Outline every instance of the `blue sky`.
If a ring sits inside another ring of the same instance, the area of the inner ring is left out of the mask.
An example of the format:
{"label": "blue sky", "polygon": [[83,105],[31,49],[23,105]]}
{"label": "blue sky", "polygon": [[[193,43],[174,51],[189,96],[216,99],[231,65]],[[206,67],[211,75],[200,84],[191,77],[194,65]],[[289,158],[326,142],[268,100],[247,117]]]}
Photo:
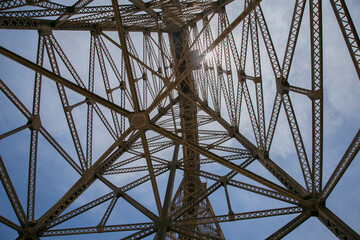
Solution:
{"label": "blue sky", "polygon": [[[360,120],[360,85],[330,5],[326,0],[323,4],[324,70],[324,153],[323,184],[327,181],[358,129]],[[37,188],[36,192],[35,219],[48,209],[75,183],[79,176],[42,137],[39,138]],[[360,204],[356,200],[360,194],[360,190],[357,184],[360,180],[358,172],[360,168],[359,156],[357,156],[327,201],[327,206],[346,223],[359,233],[360,229]],[[30,131],[24,130],[0,141],[0,153],[22,204],[26,207],[28,159]],[[41,118],[43,125],[71,156],[75,159],[76,155],[62,109],[55,84],[48,79],[44,78],[42,87]],[[289,215],[280,217],[259,219],[220,224],[227,239],[264,239],[297,215]],[[282,62],[293,6],[285,0],[277,1],[263,0],[262,6],[280,62]],[[0,77],[31,112],[32,106],[34,72],[0,55]],[[285,114],[282,108],[270,155],[272,159],[291,174],[297,180],[303,184],[301,173],[296,159],[296,155]],[[66,31],[53,33],[86,85],[88,80],[89,33],[83,32],[74,34]],[[307,5],[289,80],[293,85],[309,88],[310,80],[309,19]],[[37,31],[13,31],[1,30],[0,45],[32,61],[36,61]],[[233,188],[230,193],[234,212],[239,212],[288,206],[288,204],[273,200],[268,200]],[[290,94],[293,102],[308,155],[311,160],[311,103],[308,98],[297,94]],[[26,124],[27,120],[12,104],[3,93],[0,93],[0,134]],[[284,239],[337,239],[334,235],[315,218],[310,218]],[[274,79],[261,37],[260,42],[264,89],[270,89],[264,93],[266,123],[268,123],[274,98]],[[136,221],[150,221],[122,199],[119,199],[116,207],[107,224],[115,224]],[[94,159],[100,156],[113,141],[98,117],[94,117]],[[105,204],[58,227],[96,226],[106,208]],[[103,183],[97,181],[69,207],[68,211],[111,191]],[[156,209],[153,198],[149,196],[150,182],[128,193],[155,213]],[[86,129],[86,105],[82,105],[73,111],[81,142],[85,149]],[[210,197],[215,211],[219,215],[227,213],[226,201],[222,187]],[[17,223],[16,217],[7,198],[4,189],[0,186],[0,214]],[[355,24],[359,30],[360,5],[357,0],[346,1]],[[128,174],[124,177],[112,177],[111,181],[121,186],[147,172]],[[0,223],[0,239],[13,239],[17,237],[17,232]],[[231,22],[242,10],[242,4],[236,1],[226,8]],[[252,137],[249,120],[244,117],[239,130],[246,136]],[[161,195],[163,195],[167,180],[168,172],[157,178]],[[73,237],[55,237],[51,239],[99,239],[97,235],[80,235]],[[71,105],[84,99],[67,89]],[[118,49],[108,44],[116,64],[120,64]],[[123,233],[109,233],[104,235],[108,239],[120,239]],[[161,152],[157,155],[169,160],[172,154],[172,149]],[[97,93],[105,97],[101,80],[95,84]],[[264,174],[259,164],[253,164],[251,170]],[[222,168],[213,164],[204,168],[220,172]],[[176,185],[180,182],[183,173],[177,170]],[[240,36],[241,28],[237,27],[234,32],[236,38]],[[142,44],[142,38],[134,37],[135,44]],[[45,68],[50,69],[49,60],[45,57]],[[98,65],[95,78],[101,78]],[[70,78],[69,74],[62,70],[64,78]],[[146,165],[144,160],[134,163],[138,165]],[[118,39],[116,33],[109,33],[114,39]],[[251,57],[246,64],[251,68]],[[111,119],[109,110],[105,115]],[[240,49],[240,39],[236,43]],[[154,133],[148,133],[149,138]],[[213,183],[208,180],[208,186]]]}

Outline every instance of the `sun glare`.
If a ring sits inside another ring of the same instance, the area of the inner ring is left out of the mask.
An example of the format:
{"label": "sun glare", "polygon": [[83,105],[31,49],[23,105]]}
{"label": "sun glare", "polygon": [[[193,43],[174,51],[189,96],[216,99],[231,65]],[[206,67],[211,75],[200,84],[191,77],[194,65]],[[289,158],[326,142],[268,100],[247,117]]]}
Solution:
{"label": "sun glare", "polygon": [[210,61],[212,58],[212,54],[213,56],[212,52],[208,52],[205,56],[205,60],[208,61]]}

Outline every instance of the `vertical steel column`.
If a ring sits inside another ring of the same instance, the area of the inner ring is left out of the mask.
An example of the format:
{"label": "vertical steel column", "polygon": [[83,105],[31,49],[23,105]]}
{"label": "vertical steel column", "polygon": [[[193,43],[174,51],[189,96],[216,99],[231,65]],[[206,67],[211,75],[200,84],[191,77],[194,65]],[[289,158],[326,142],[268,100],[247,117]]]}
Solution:
{"label": "vertical steel column", "polygon": [[318,195],[322,188],[322,172],[323,150],[323,58],[322,23],[322,0],[310,0],[310,19],[311,49],[312,71],[312,94],[310,97],[312,101],[312,165],[312,189],[314,195]]}
{"label": "vertical steel column", "polygon": [[[198,153],[186,147],[183,147],[184,168],[185,168],[183,187],[184,192],[183,199],[183,205],[185,205],[193,199],[197,192],[201,190],[201,184],[199,176],[192,173],[195,170],[200,170],[200,159]],[[197,110],[194,104],[183,96],[181,94],[179,100],[180,109],[182,137],[184,141],[196,145],[198,144],[198,139]],[[186,31],[181,32],[175,32],[169,35],[172,48],[172,52],[175,62],[176,66],[181,56],[186,48],[185,44],[186,40],[185,37]],[[191,95],[192,90],[194,87],[194,82],[190,74],[180,82],[180,90],[183,95]],[[176,76],[180,76],[185,70],[190,60],[188,57],[182,62],[181,62],[178,69],[175,69]],[[182,218],[196,217],[198,212],[199,204],[197,204],[186,212]]]}

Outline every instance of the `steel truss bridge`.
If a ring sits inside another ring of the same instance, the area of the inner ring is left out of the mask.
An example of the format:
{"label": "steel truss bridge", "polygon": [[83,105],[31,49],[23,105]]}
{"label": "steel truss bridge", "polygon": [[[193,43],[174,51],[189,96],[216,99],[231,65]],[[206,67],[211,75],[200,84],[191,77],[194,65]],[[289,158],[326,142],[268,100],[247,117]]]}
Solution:
{"label": "steel truss bridge", "polygon": [[[2,0],[0,4],[0,38],[8,41],[0,47],[1,59],[0,177],[2,182],[0,215],[1,229],[18,239],[39,239],[82,234],[96,234],[97,239],[107,237],[127,239],[234,239],[232,232],[240,231],[236,238],[240,238],[244,220],[262,218],[267,225],[252,232],[256,239],[281,239],[309,219],[318,218],[338,239],[360,239],[359,229],[354,229],[337,216],[327,205],[327,200],[353,161],[360,148],[359,125],[338,137],[345,148],[337,155],[329,155],[325,146],[329,128],[326,115],[328,82],[334,77],[326,73],[327,61],[323,34],[325,23],[322,10],[325,3],[331,10],[334,34],[340,36],[344,47],[336,50],[351,72],[351,82],[357,86],[360,76],[360,44],[356,29],[344,0],[301,0],[285,1],[284,7],[271,0],[203,0],[199,1],[167,0],[91,1]],[[286,31],[270,34],[272,25],[285,20]],[[275,11],[265,9],[272,5],[280,8]],[[286,12],[282,15],[275,15],[282,9]],[[328,166],[329,158],[336,162]]]}

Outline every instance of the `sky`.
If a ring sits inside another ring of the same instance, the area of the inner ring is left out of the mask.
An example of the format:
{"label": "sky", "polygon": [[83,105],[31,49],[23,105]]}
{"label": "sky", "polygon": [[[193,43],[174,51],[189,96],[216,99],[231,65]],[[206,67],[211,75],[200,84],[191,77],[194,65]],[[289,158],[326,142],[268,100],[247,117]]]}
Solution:
{"label": "sky", "polygon": [[[324,70],[324,152],[323,185],[327,181],[358,129],[360,120],[360,85],[329,2],[324,0],[323,7]],[[39,138],[35,216],[37,218],[53,205],[76,181],[80,177],[43,138]],[[360,234],[360,204],[357,200],[360,190],[357,184],[360,180],[358,172],[360,166],[358,155],[328,199],[326,204],[335,214]],[[24,130],[0,141],[0,153],[22,204],[26,206],[30,130]],[[45,77],[42,84],[41,119],[43,125],[70,155],[75,159],[76,155],[63,113],[55,84]],[[279,1],[263,0],[262,7],[281,64],[282,62],[294,1],[278,0]],[[285,114],[282,107],[270,154],[271,158],[303,185],[303,180],[296,159],[295,151]],[[289,215],[279,217],[258,219],[220,224],[227,239],[264,239],[297,215]],[[0,77],[31,112],[32,107],[34,72],[0,55]],[[86,86],[88,81],[89,33],[81,32],[75,34],[66,31],[53,33]],[[310,86],[309,12],[307,4],[289,79],[290,84],[306,88]],[[0,30],[0,45],[30,60],[35,62],[38,37],[36,31]],[[288,204],[268,199],[236,189],[231,188],[230,195],[234,212],[240,212],[288,206]],[[290,93],[308,155],[311,160],[311,103],[308,98],[294,93]],[[337,239],[317,218],[310,218],[283,239]],[[268,126],[275,92],[274,79],[262,38],[260,38],[265,110],[265,118]],[[0,92],[0,134],[26,124],[27,120],[7,98]],[[115,209],[107,224],[115,224],[136,221],[150,221],[122,199],[119,199]],[[113,141],[98,117],[94,116],[94,140],[93,159],[99,157]],[[58,227],[95,226],[107,208],[107,203],[84,214]],[[101,181],[97,181],[65,211],[69,211],[111,191]],[[148,198],[151,187],[149,182],[128,193],[156,214],[156,209],[153,198]],[[85,149],[86,129],[86,105],[82,105],[72,111],[78,129],[80,141]],[[215,212],[220,215],[227,213],[226,201],[222,187],[209,197]],[[0,186],[0,214],[17,223],[4,189]],[[347,4],[355,25],[359,30],[360,4],[357,0],[348,0]],[[127,174],[120,177],[114,176],[108,179],[121,186],[147,173],[144,172]],[[242,1],[234,1],[227,9],[230,22],[242,11]],[[0,239],[15,239],[18,233],[0,223]],[[253,139],[249,118],[243,117],[240,127],[240,132]],[[168,174],[167,172],[157,178],[161,196],[164,195]],[[98,239],[97,234],[71,237],[55,237],[50,239]],[[81,102],[84,98],[66,89],[71,104]],[[107,43],[116,64],[120,65],[119,50]],[[238,50],[240,49],[241,24],[233,31]],[[258,163],[253,163],[250,169],[271,179],[273,178],[264,172]],[[216,173],[224,172],[223,168],[214,164],[203,166],[207,170]],[[95,92],[105,98],[102,80],[95,82]],[[171,160],[172,148],[160,152],[156,156]],[[122,233],[106,233],[107,239],[118,239],[126,235]],[[246,71],[251,72],[251,54],[249,50]],[[133,35],[135,46],[141,46],[142,38]],[[178,185],[183,173],[177,170],[176,185]],[[109,69],[110,83],[115,84],[114,75]],[[46,56],[43,67],[51,69]],[[96,80],[101,78],[97,61]],[[132,165],[145,165],[145,160],[140,160]],[[70,79],[69,73],[61,71],[63,77]],[[108,34],[116,40],[117,35],[113,32]],[[110,111],[104,111],[107,117],[111,119]],[[224,144],[230,146],[234,145],[231,141]],[[236,180],[245,180],[237,175]],[[250,92],[255,89],[249,84]],[[155,135],[149,131],[148,137]],[[214,182],[208,180],[208,186]],[[220,127],[216,124],[207,126]],[[148,239],[154,238],[152,234]]]}

